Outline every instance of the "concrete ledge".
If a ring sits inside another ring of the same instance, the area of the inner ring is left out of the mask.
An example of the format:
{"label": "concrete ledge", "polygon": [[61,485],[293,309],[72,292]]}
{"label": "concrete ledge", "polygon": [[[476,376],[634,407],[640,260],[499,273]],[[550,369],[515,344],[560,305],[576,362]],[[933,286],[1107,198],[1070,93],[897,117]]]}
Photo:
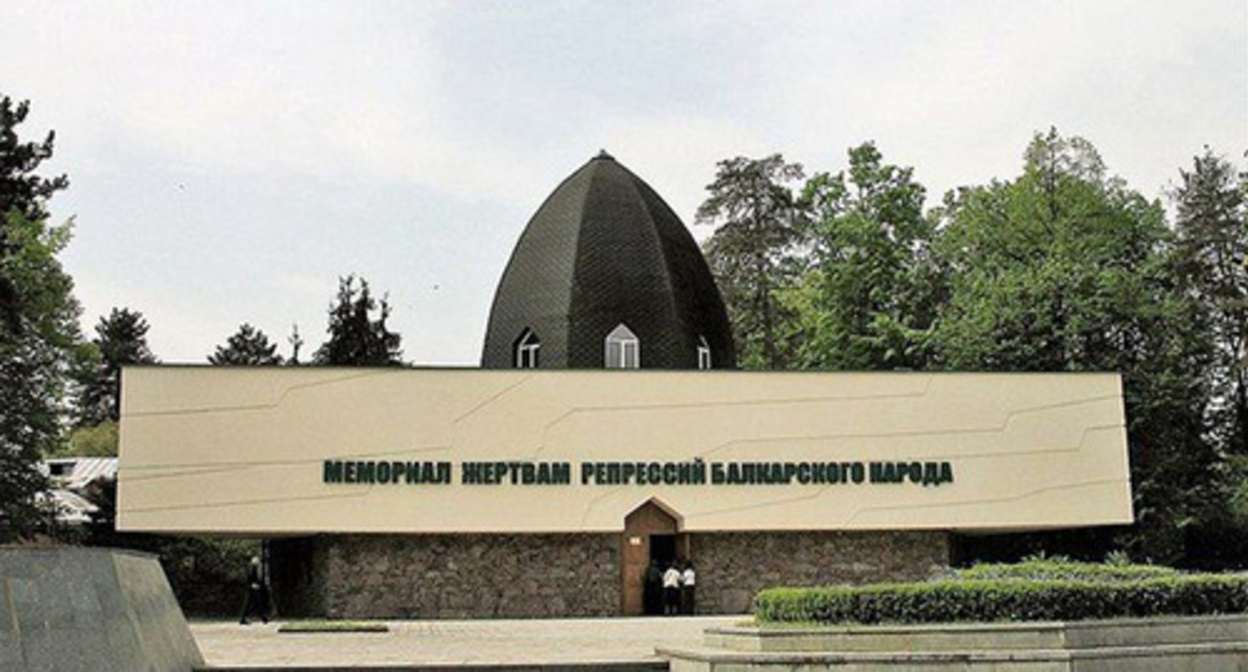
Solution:
{"label": "concrete ledge", "polygon": [[278,666],[254,666],[196,667],[194,672],[588,672],[593,671],[616,672],[668,672],[670,666],[664,661],[645,661],[631,662],[550,663],[546,666],[541,663],[464,663],[460,665],[385,665],[302,667]]}
{"label": "concrete ledge", "polygon": [[798,670],[851,670],[858,672],[916,667],[935,672],[1016,670],[1022,672],[1146,672],[1248,670],[1248,615],[1201,617],[1173,617],[1076,622],[961,624],[902,626],[858,626],[791,628],[726,627],[706,630],[704,648],[660,648],[655,653],[670,660],[672,672],[776,672]]}
{"label": "concrete ledge", "polygon": [[708,629],[703,638],[708,647],[739,651],[822,651],[867,652],[905,650],[942,651],[977,650],[1020,650],[1043,649],[1076,650],[1104,647],[1152,646],[1156,645],[1248,641],[1248,614],[1199,617],[1163,617],[1093,621],[1012,623],[806,627],[802,628],[770,627],[733,627]]}
{"label": "concrete ledge", "polygon": [[1153,647],[1120,647],[1083,651],[1039,650],[1002,651],[888,652],[859,653],[813,652],[764,653],[708,649],[657,649],[655,653],[669,660],[671,672],[783,672],[821,670],[852,670],[856,672],[890,671],[918,667],[931,672],[1086,672],[1127,670],[1145,672],[1175,672],[1187,670],[1213,672],[1248,669],[1248,643],[1173,645]]}

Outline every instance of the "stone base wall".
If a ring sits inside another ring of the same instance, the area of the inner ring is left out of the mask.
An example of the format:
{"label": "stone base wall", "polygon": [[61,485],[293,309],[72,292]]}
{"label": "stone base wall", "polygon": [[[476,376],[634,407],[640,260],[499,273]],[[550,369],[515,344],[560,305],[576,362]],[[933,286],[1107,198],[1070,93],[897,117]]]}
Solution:
{"label": "stone base wall", "polygon": [[[419,618],[596,617],[621,615],[622,604],[621,534],[461,534],[457,535],[328,535],[273,543],[273,568],[276,603],[282,616],[323,616],[337,618]],[[748,613],[755,593],[766,586],[800,586],[925,578],[950,565],[950,539],[945,532],[759,532],[755,533],[700,533],[688,535],[690,555],[698,575],[696,612],[700,614]]]}
{"label": "stone base wall", "polygon": [[323,614],[329,617],[433,618],[580,617],[616,615],[619,608],[618,535],[503,535],[357,535],[324,537],[317,539],[314,564],[323,573],[322,594]]}
{"label": "stone base wall", "polygon": [[692,534],[690,552],[698,577],[696,611],[701,614],[729,614],[750,612],[753,595],[765,587],[826,585],[843,583],[858,584],[878,581],[923,579],[950,566],[950,534],[943,532],[759,532],[751,533]]}

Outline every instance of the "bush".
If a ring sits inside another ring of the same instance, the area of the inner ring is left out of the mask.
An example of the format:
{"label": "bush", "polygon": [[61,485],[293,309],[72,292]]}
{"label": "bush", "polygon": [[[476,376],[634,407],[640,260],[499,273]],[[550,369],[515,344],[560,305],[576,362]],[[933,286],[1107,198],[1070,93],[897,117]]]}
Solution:
{"label": "bush", "polygon": [[1107,582],[1137,581],[1146,579],[1176,576],[1180,574],[1176,569],[1160,566],[1117,563],[1107,564],[1074,561],[1059,557],[1055,558],[1031,558],[1014,564],[977,564],[971,568],[954,570],[952,576],[957,579],[972,580],[1025,579],[1041,581],[1065,580],[1076,581]]}
{"label": "bush", "polygon": [[755,599],[755,616],[761,622],[800,622],[872,624],[887,623],[905,624],[968,621],[990,622],[994,621],[1077,620],[1168,615],[1206,615],[1248,612],[1248,578],[1216,575],[1174,575],[1135,580],[1113,580],[951,579],[915,584],[876,584],[858,587],[782,588],[763,590]]}

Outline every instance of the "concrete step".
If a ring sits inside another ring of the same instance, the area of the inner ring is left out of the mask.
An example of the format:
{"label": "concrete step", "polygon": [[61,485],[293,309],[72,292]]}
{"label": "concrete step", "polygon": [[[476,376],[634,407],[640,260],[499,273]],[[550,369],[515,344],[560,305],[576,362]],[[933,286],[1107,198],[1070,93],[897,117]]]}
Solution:
{"label": "concrete step", "polygon": [[578,663],[511,663],[415,664],[402,664],[346,666],[338,665],[316,666],[299,665],[295,666],[268,665],[246,666],[204,666],[195,668],[195,672],[588,672],[593,671],[616,672],[669,672],[669,663],[665,661],[599,661]]}

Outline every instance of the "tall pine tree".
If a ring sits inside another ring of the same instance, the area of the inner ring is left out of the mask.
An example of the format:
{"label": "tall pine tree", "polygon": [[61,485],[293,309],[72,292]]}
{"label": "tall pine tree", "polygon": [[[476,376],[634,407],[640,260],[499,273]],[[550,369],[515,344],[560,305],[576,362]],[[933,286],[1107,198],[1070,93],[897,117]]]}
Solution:
{"label": "tall pine tree", "polygon": [[282,365],[283,359],[277,352],[277,344],[270,341],[265,333],[245,322],[235,334],[228,338],[226,345],[217,347],[214,353],[207,358],[212,365]]}
{"label": "tall pine tree", "polygon": [[146,336],[150,326],[140,312],[126,308],[113,308],[108,316],[101,318],[95,327],[96,335],[91,341],[96,359],[79,372],[80,384],[78,407],[78,425],[82,427],[93,426],[103,422],[117,422],[120,415],[120,374],[123,366],[134,364],[152,364],[158,361],[148,346]]}
{"label": "tall pine tree", "polygon": [[391,309],[386,298],[375,299],[366,280],[351,275],[340,279],[337,300],[329,309],[328,340],[314,353],[313,360],[315,364],[341,366],[402,366],[399,334],[389,331],[386,325]]}
{"label": "tall pine tree", "polygon": [[1207,149],[1203,155],[1195,157],[1192,170],[1181,170],[1181,184],[1171,193],[1176,209],[1174,262],[1183,287],[1204,310],[1215,354],[1210,373],[1214,402],[1211,410],[1214,428],[1222,447],[1230,453],[1248,458],[1248,174],[1238,173],[1228,161]]}
{"label": "tall pine tree", "polygon": [[802,165],[786,163],[781,155],[776,154],[760,159],[739,157],[719,162],[716,178],[707,188],[710,195],[697,211],[696,222],[718,227],[704,247],[708,263],[722,292],[732,325],[740,366],[749,369],[781,369],[791,364],[793,353],[781,343],[787,316],[777,298],[777,292],[794,285],[802,269],[796,262],[795,252],[802,242],[802,209],[793,185],[804,176]]}

